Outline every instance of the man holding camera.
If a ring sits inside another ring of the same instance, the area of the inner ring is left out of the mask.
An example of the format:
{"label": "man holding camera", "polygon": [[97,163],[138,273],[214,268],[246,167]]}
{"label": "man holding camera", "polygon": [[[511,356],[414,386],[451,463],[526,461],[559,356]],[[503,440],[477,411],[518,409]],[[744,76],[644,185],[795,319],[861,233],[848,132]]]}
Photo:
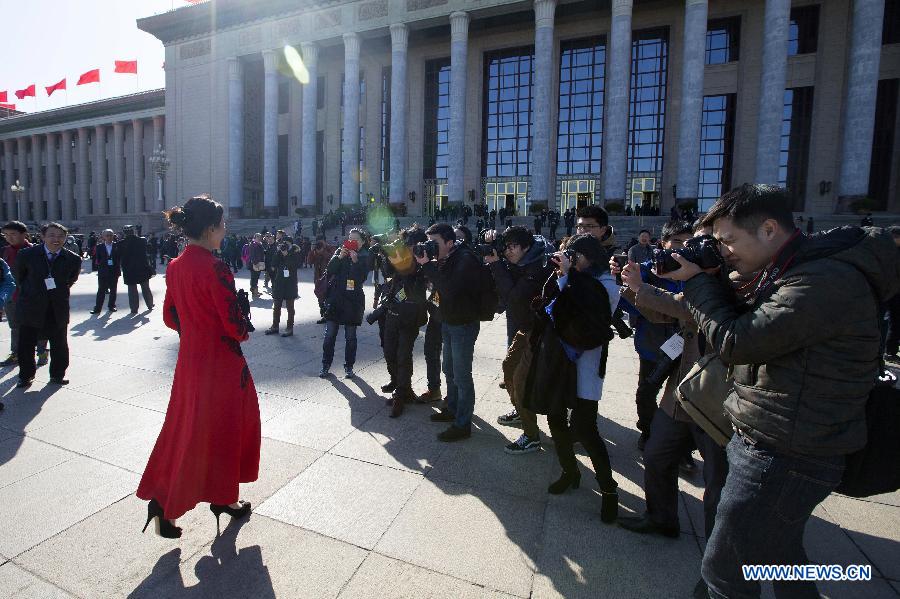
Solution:
{"label": "man holding camera", "polygon": [[[522,406],[522,393],[525,380],[513,380],[518,365],[521,361],[527,334],[535,325],[535,315],[532,309],[532,301],[541,295],[542,289],[554,268],[546,261],[547,243],[543,237],[531,234],[524,226],[509,227],[500,238],[492,231],[486,232],[485,241],[495,245],[490,255],[485,256],[484,262],[489,265],[500,301],[506,308],[508,354],[504,362],[504,380],[514,408],[511,412],[499,417],[497,423],[508,426],[521,426],[524,432],[516,441],[506,446],[506,453],[518,455],[540,450],[540,435],[535,414]],[[503,259],[498,255],[497,248],[503,252]]]}
{"label": "man holding camera", "polygon": [[472,371],[474,347],[480,328],[479,312],[481,287],[481,260],[469,249],[457,241],[453,228],[445,223],[437,223],[426,230],[429,241],[426,253],[418,252],[415,258],[425,276],[432,282],[435,292],[435,301],[442,321],[443,369],[447,384],[447,407],[431,416],[431,421],[452,423],[450,427],[438,435],[439,440],[449,442],[471,437],[471,420],[474,409],[475,395]]}
{"label": "man holding camera", "polygon": [[[879,303],[889,299],[900,287],[900,259],[889,234],[879,229],[845,228],[807,239],[794,225],[790,201],[783,189],[774,186],[746,184],[724,195],[704,217],[703,224],[711,227],[725,263],[745,276],[755,275],[747,309],[735,305],[728,287],[684,257],[674,257],[681,267],[667,276],[685,282],[685,294],[692,314],[708,344],[733,371],[733,388],[723,405],[736,431],[727,448],[729,471],[716,516],[716,524],[703,556],[702,573],[711,597],[758,597],[760,583],[743,579],[741,564],[806,564],[802,533],[812,512],[841,482],[846,456],[866,445],[866,403],[879,369]],[[775,581],[775,596],[818,596],[813,582]]]}

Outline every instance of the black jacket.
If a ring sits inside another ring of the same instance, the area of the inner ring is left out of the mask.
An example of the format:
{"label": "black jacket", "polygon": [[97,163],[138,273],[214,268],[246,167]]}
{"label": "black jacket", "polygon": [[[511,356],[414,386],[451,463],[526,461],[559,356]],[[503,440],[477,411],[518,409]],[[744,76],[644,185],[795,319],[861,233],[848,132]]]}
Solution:
{"label": "black jacket", "polygon": [[[119,277],[121,273],[121,254],[118,243],[113,243],[111,255],[107,254],[107,249],[105,243],[101,242],[96,245],[94,260],[94,266],[99,279],[115,279]],[[112,265],[109,264],[109,260],[112,260]]]}
{"label": "black jacket", "polygon": [[490,268],[501,304],[506,307],[507,321],[518,331],[529,332],[534,326],[535,314],[532,309],[533,299],[541,295],[543,286],[552,272],[552,266],[544,262],[548,242],[542,237],[536,236],[535,242],[518,264],[511,264],[503,260],[491,263]]}
{"label": "black jacket", "polygon": [[326,309],[325,318],[342,325],[357,326],[361,325],[365,309],[365,298],[363,290],[363,286],[372,267],[370,254],[365,250],[359,251],[357,263],[353,263],[349,257],[340,258],[340,247],[335,253],[327,265],[328,287],[326,295]]}
{"label": "black jacket", "polygon": [[52,275],[56,285],[56,289],[48,290],[45,281],[51,272],[44,245],[38,244],[20,251],[17,256],[14,274],[18,289],[17,316],[21,325],[38,328],[42,328],[47,324],[46,320],[48,309],[52,309],[56,326],[63,326],[69,323],[69,310],[70,287],[78,280],[82,261],[72,252],[63,248],[52,264]]}
{"label": "black jacket", "polygon": [[431,282],[438,296],[440,318],[443,322],[453,325],[470,324],[480,321],[479,309],[480,305],[481,281],[480,271],[482,264],[478,257],[458,241],[456,246],[444,260],[428,262],[422,266],[422,271]]}
{"label": "black jacket", "polygon": [[[275,253],[272,259],[272,279],[271,290],[273,299],[276,300],[288,299],[292,300],[298,298],[298,291],[297,270],[300,266],[302,261],[302,254],[298,245],[292,245],[286,256],[279,251]],[[285,269],[288,273],[288,277],[283,276]]]}
{"label": "black jacket", "polygon": [[[126,285],[140,284],[146,282],[150,279],[151,272],[151,268],[148,263],[147,242],[145,238],[134,235],[127,235],[124,239],[117,244],[120,254],[120,263],[123,276],[123,280]],[[98,248],[102,244],[98,243]]]}

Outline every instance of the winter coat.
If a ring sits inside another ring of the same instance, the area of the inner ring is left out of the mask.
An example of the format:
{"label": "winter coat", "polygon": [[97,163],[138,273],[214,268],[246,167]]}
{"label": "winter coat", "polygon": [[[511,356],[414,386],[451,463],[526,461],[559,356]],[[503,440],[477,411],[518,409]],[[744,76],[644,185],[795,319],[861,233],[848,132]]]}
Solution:
{"label": "winter coat", "polygon": [[362,322],[365,309],[365,298],[363,290],[363,286],[371,269],[371,257],[367,250],[358,251],[358,259],[355,264],[349,256],[341,258],[339,248],[334,254],[327,266],[328,284],[326,295],[326,307],[325,318],[329,321],[333,321],[340,325],[359,326]]}
{"label": "winter coat", "polygon": [[516,331],[527,332],[533,328],[535,316],[532,306],[533,300],[541,295],[542,288],[552,271],[552,266],[548,265],[545,259],[549,244],[542,236],[535,236],[535,241],[518,264],[511,264],[502,259],[490,264],[490,269],[500,301],[506,308],[506,319]]}
{"label": "winter coat", "polygon": [[[297,271],[300,267],[302,263],[302,254],[298,245],[292,245],[286,256],[281,251],[276,252],[272,260],[272,279],[271,288],[272,298],[277,301],[286,299],[291,300],[298,298],[298,288]],[[284,276],[285,271],[289,274]]]}
{"label": "winter coat", "polygon": [[880,347],[879,311],[882,304],[900,289],[900,259],[890,233],[878,228],[845,227],[802,239],[794,257],[775,281],[756,295],[749,310],[743,312],[729,301],[726,288],[710,275],[700,274],[689,280],[684,289],[692,314],[706,338],[725,363],[733,367],[734,387],[725,402],[725,409],[735,427],[748,437],[786,452],[816,456],[847,455],[865,446],[867,434],[865,406],[879,369]]}
{"label": "winter coat", "polygon": [[438,261],[430,261],[422,266],[421,270],[431,282],[436,293],[434,302],[438,306],[442,322],[452,325],[470,324],[480,321],[479,309],[481,298],[481,260],[469,249],[458,241],[456,246],[445,259]]}
{"label": "winter coat", "polygon": [[120,254],[120,262],[123,280],[126,285],[133,285],[147,282],[150,278],[152,269],[148,262],[147,243],[145,238],[134,235],[127,235],[116,246]]}

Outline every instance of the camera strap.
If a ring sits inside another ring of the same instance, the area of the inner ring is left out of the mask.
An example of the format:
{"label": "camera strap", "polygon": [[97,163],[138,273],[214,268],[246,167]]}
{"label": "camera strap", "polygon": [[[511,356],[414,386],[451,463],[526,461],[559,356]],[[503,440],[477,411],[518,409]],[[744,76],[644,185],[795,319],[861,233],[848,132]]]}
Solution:
{"label": "camera strap", "polygon": [[763,270],[751,281],[739,289],[739,293],[756,284],[753,294],[753,303],[763,296],[775,282],[782,277],[794,261],[796,255],[806,238],[799,229],[795,229],[791,236],[778,251],[769,266]]}

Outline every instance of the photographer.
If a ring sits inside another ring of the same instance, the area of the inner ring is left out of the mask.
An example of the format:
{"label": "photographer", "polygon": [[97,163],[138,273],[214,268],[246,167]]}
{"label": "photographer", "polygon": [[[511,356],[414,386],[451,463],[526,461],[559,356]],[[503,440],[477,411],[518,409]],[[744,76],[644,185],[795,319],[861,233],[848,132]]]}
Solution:
{"label": "photographer", "polygon": [[535,414],[522,406],[522,389],[527,371],[521,372],[518,380],[513,376],[522,359],[526,335],[534,326],[535,315],[532,309],[532,300],[540,296],[543,286],[553,269],[546,259],[548,244],[543,237],[533,235],[524,226],[509,227],[499,239],[494,231],[485,231],[485,241],[499,247],[503,253],[502,261],[495,246],[490,255],[484,257],[484,262],[489,265],[501,303],[506,306],[507,338],[508,350],[503,369],[506,388],[514,407],[513,411],[498,418],[497,423],[507,426],[521,426],[524,432],[516,441],[506,446],[506,453],[518,455],[540,450],[540,435]]}
{"label": "photographer", "polygon": [[438,307],[442,321],[443,357],[443,369],[447,384],[447,407],[430,417],[432,421],[452,423],[450,427],[438,435],[439,440],[449,442],[471,437],[471,420],[474,408],[475,394],[472,376],[472,363],[475,343],[480,329],[479,307],[481,298],[481,260],[458,240],[452,227],[444,222],[430,226],[426,232],[433,254],[416,254],[416,261],[422,266],[421,271],[432,283],[435,293],[434,302]]}
{"label": "photographer", "polygon": [[282,304],[286,304],[287,314],[286,331],[280,335],[284,337],[293,336],[294,314],[294,302],[298,296],[298,289],[297,270],[301,267],[302,253],[298,245],[293,244],[291,238],[285,236],[278,246],[278,250],[272,260],[272,284],[271,291],[273,299],[273,322],[271,327],[265,331],[266,335],[278,334]]}
{"label": "photographer", "polygon": [[[647,512],[641,517],[619,518],[619,526],[638,533],[677,537],[680,532],[678,517],[678,468],[683,457],[695,443],[703,458],[704,491],[705,537],[709,539],[714,527],[716,510],[727,473],[727,461],[724,448],[720,446],[691,419],[678,402],[678,386],[701,356],[701,337],[683,294],[670,292],[643,282],[640,266],[631,261],[620,273],[626,288],[622,295],[636,307],[644,318],[653,323],[666,323],[677,321],[683,345],[681,356],[672,361],[659,407],[651,422],[651,434],[644,451],[644,486]],[[615,275],[619,269],[611,263],[611,270]],[[705,232],[701,227],[697,232],[701,236]]]}
{"label": "photographer", "polygon": [[[427,321],[426,300],[426,281],[412,257],[412,247],[427,240],[424,230],[416,224],[400,232],[400,242],[382,246],[388,258],[383,264],[383,273],[387,280],[382,287],[384,315],[384,335],[383,350],[390,378],[389,384],[382,387],[384,392],[392,392],[390,417],[395,418],[401,416],[405,404],[416,400],[412,387],[413,363],[413,348],[420,328]],[[371,323],[377,311],[368,318]]]}
{"label": "photographer", "polygon": [[[794,225],[789,196],[776,186],[746,184],[722,196],[704,217],[703,224],[712,228],[724,261],[744,276],[756,273],[749,310],[738,309],[725,285],[690,261],[676,257],[681,267],[667,276],[686,282],[684,292],[694,318],[710,346],[733,371],[733,389],[723,405],[736,431],[727,448],[729,471],[716,515],[716,524],[703,556],[702,573],[711,597],[759,596],[759,583],[743,578],[741,564],[806,564],[802,533],[812,512],[841,482],[846,455],[863,448],[866,442],[866,403],[879,369],[879,303],[888,300],[900,287],[900,261],[890,235],[880,229],[840,228],[807,239]],[[814,582],[775,581],[775,596],[818,596]]]}
{"label": "photographer", "polygon": [[307,262],[313,267],[314,293],[318,301],[321,319],[317,321],[317,325],[326,323],[325,316],[325,301],[327,293],[327,277],[326,270],[331,257],[335,251],[333,247],[328,245],[324,238],[319,238],[311,249],[307,257]]}
{"label": "photographer", "polygon": [[320,379],[328,377],[333,358],[335,342],[339,327],[343,325],[345,329],[345,379],[354,377],[353,367],[356,357],[357,344],[356,329],[362,322],[365,306],[363,286],[371,269],[371,257],[367,248],[369,236],[361,229],[353,228],[342,246],[336,250],[327,267],[328,284],[325,303],[326,307],[325,314],[326,326],[323,342],[323,364],[319,375]]}

